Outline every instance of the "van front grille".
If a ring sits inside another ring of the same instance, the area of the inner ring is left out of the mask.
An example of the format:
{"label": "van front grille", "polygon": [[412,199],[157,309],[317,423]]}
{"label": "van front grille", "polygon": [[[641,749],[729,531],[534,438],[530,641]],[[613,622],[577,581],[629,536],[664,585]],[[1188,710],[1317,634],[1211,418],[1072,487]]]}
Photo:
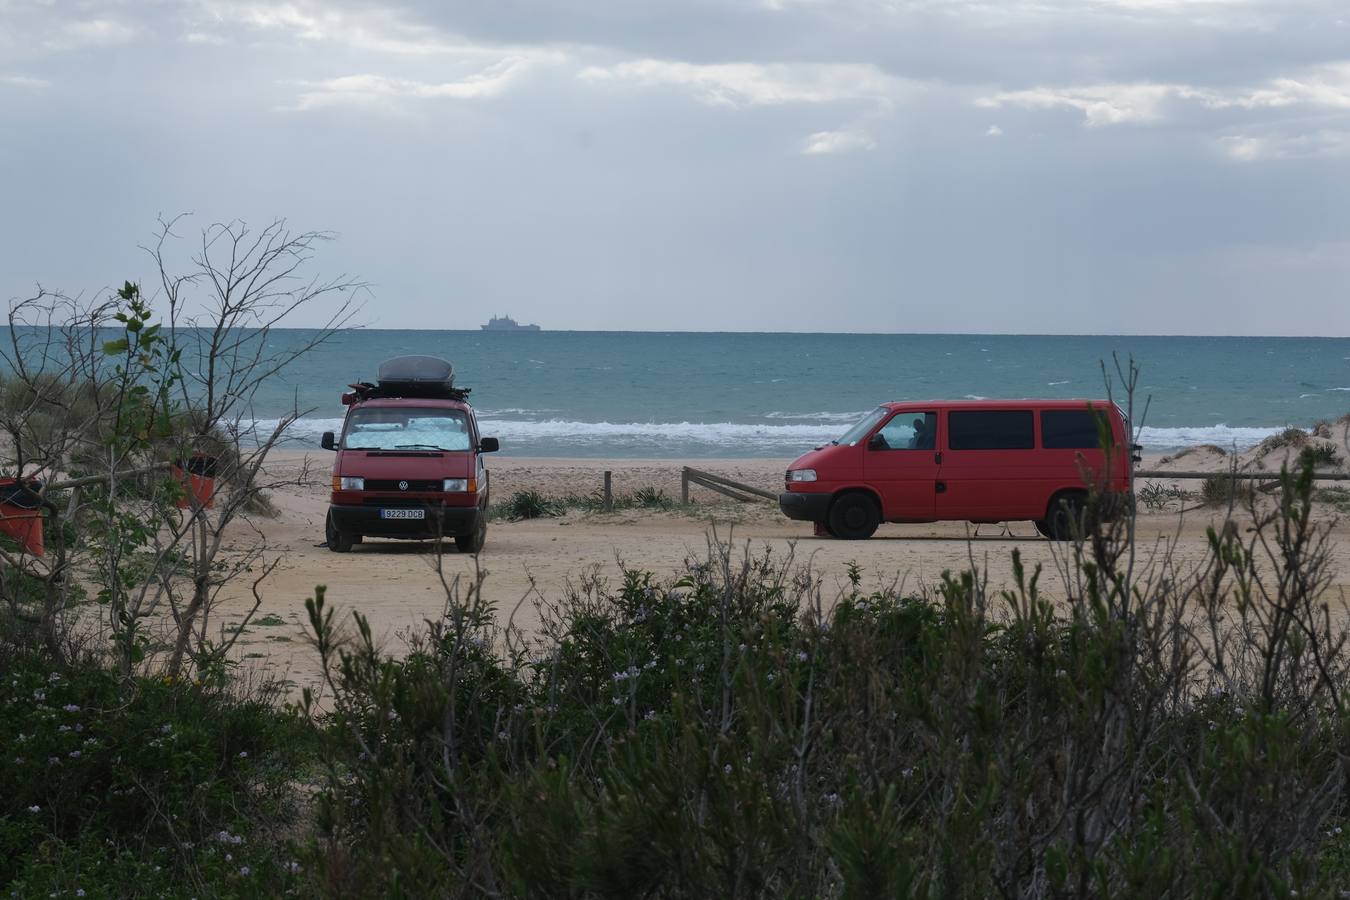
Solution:
{"label": "van front grille", "polygon": [[377,491],[400,492],[404,491],[415,492],[440,492],[444,483],[440,480],[415,479],[394,480],[386,479],[366,479],[364,485],[366,491]]}

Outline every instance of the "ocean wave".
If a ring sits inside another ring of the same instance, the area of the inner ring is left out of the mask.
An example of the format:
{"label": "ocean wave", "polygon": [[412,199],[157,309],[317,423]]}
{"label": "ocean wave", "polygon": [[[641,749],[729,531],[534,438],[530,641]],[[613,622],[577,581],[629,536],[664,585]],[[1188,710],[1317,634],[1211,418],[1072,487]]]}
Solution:
{"label": "ocean wave", "polygon": [[[514,420],[480,417],[480,432],[528,448],[539,444],[558,448],[583,447],[598,451],[608,442],[620,455],[633,450],[647,455],[678,452],[681,447],[698,446],[726,450],[798,449],[827,442],[838,437],[843,431],[840,423],[825,421],[776,424],[675,422],[587,422],[564,419]],[[1139,441],[1149,450],[1168,450],[1201,444],[1247,449],[1288,426],[1216,426],[1144,427]],[[342,418],[306,418],[295,422],[287,436],[291,442],[315,443],[323,431],[340,431]],[[259,432],[269,433],[276,420],[260,420],[255,423]],[[862,414],[848,414],[851,421]]]}
{"label": "ocean wave", "polygon": [[1211,426],[1179,427],[1157,427],[1145,426],[1139,439],[1147,449],[1174,449],[1202,444],[1212,444],[1226,448],[1235,446],[1241,451],[1256,445],[1267,437],[1284,431],[1287,426],[1253,427],[1218,425]]}
{"label": "ocean wave", "polygon": [[838,413],[834,412],[791,413],[775,411],[764,413],[763,418],[777,420],[797,420],[845,423],[850,424],[859,420],[871,410]]}

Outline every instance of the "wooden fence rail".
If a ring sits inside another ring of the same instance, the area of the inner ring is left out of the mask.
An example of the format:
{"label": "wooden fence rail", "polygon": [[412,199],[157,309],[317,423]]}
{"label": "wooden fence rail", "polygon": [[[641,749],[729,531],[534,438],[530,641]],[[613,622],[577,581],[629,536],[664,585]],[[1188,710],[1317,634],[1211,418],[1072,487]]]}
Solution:
{"label": "wooden fence rail", "polygon": [[730,497],[741,502],[755,502],[759,500],[767,500],[777,503],[778,494],[691,467],[686,466],[682,468],[681,487],[681,502],[688,504],[690,484],[695,484]]}
{"label": "wooden fence rail", "polygon": [[[1175,472],[1155,470],[1137,470],[1134,474],[1135,479],[1146,478],[1183,480],[1194,479],[1205,479],[1216,476],[1249,481],[1277,481],[1280,477],[1279,472],[1268,472],[1254,473],[1242,472],[1232,473],[1227,471],[1209,472]],[[1339,481],[1350,480],[1350,474],[1340,473],[1314,472],[1314,480],[1326,480]]]}

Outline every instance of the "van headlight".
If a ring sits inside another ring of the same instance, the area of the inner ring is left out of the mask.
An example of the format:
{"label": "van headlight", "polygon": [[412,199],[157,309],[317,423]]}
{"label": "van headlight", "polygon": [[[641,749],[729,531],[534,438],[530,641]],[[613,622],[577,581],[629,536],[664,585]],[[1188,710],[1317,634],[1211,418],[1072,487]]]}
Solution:
{"label": "van headlight", "polygon": [[364,477],[353,477],[343,476],[334,480],[338,482],[337,489],[344,491],[364,491]]}
{"label": "van headlight", "polygon": [[798,470],[792,470],[789,474],[791,482],[814,482],[818,479],[815,469],[800,469]]}
{"label": "van headlight", "polygon": [[468,479],[444,479],[442,490],[445,492],[464,492],[468,490]]}

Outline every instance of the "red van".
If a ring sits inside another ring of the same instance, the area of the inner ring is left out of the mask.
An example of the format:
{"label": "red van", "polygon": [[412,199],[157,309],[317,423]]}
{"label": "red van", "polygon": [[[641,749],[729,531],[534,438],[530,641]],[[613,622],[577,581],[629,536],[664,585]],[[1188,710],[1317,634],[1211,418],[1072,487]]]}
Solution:
{"label": "red van", "polygon": [[1093,482],[1110,495],[1126,498],[1132,489],[1134,450],[1121,408],[1104,400],[1021,400],[1017,401],[940,401],[887,403],[872,412],[839,439],[799,457],[787,470],[785,492],[780,495],[780,508],[790,518],[815,522],[830,535],[845,539],[868,539],[882,522],[924,522],[966,520],[977,523],[1031,519],[1042,534],[1053,539],[1066,539]]}
{"label": "red van", "polygon": [[326,543],[333,552],[346,552],[365,537],[420,539],[452,537],[461,552],[478,553],[485,542],[490,479],[481,455],[500,449],[496,438],[480,437],[474,411],[466,401],[468,389],[454,388],[451,364],[433,357],[405,355],[381,364],[378,384],[358,383],[341,399],[348,408],[340,438],[328,431],[321,436],[322,448],[337,451],[332,473],[332,492],[326,524]]}

